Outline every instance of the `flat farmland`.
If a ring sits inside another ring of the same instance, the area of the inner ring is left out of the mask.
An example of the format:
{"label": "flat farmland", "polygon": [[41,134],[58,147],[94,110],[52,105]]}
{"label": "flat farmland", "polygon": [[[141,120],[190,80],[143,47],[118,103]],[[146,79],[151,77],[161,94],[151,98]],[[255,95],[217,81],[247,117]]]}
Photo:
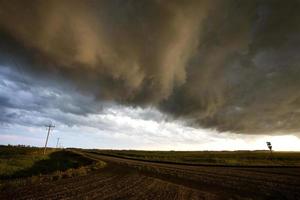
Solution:
{"label": "flat farmland", "polygon": [[291,166],[246,166],[206,165],[196,164],[192,165],[184,163],[175,164],[177,163],[146,161],[109,155],[103,155],[103,152],[80,150],[75,151],[94,160],[105,161],[106,167],[91,172],[85,175],[63,179],[55,181],[46,181],[6,189],[1,191],[0,199],[300,199],[300,169],[297,165]]}
{"label": "flat farmland", "polygon": [[300,152],[293,152],[273,151],[271,155],[269,151],[262,150],[258,151],[153,151],[131,150],[87,150],[87,151],[105,155],[124,158],[128,158],[136,160],[145,161],[152,161],[157,162],[181,164],[198,165],[213,165],[236,166],[300,166]]}

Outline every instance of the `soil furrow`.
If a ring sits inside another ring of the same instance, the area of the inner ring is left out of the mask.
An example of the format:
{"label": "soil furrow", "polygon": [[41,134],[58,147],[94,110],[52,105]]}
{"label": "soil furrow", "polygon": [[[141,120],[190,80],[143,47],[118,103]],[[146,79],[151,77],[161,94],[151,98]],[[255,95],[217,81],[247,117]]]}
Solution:
{"label": "soil furrow", "polygon": [[285,169],[287,168],[241,168],[196,166],[178,165],[146,162],[92,154],[92,158],[107,162],[107,167],[103,169],[89,172],[89,174],[82,176],[63,179],[55,181],[45,181],[9,189],[0,192],[0,199],[73,199],[106,199],[130,199],[134,200],[141,199],[164,199],[162,200],[176,199],[180,200],[187,199],[300,199],[300,177],[297,168]]}

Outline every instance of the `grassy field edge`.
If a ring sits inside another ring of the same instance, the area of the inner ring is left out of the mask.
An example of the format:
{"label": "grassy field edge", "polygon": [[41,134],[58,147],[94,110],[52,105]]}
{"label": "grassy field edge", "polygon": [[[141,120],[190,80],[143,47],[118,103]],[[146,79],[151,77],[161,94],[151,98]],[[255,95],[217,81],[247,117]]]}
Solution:
{"label": "grassy field edge", "polygon": [[[93,171],[101,169],[105,167],[106,167],[106,163],[100,160],[94,159],[81,153],[77,151],[67,150],[62,150],[58,151],[54,151],[49,154],[50,155],[54,152],[62,152],[66,153],[62,155],[75,155],[79,156],[86,161],[89,160],[89,162],[84,162],[80,164],[83,164],[75,167],[70,167],[66,169],[60,170],[51,171],[51,169],[49,169],[49,173],[43,173],[25,176],[19,176],[21,177],[15,176],[7,176],[9,177],[2,176],[2,179],[0,179],[0,190],[3,190],[14,187],[18,187],[27,184],[31,184],[39,182],[48,181],[54,181],[59,180],[64,178],[68,178],[78,176],[82,176],[87,174]],[[43,162],[47,161],[46,157],[45,159],[38,160],[37,162]],[[28,168],[26,168],[22,170],[28,170]],[[23,149],[24,151],[26,150],[27,151],[29,149]],[[49,168],[53,167],[50,164]],[[2,158],[2,162],[4,160],[3,156]],[[11,158],[13,156],[10,156],[10,160]],[[15,148],[19,148],[17,147],[12,147]]]}

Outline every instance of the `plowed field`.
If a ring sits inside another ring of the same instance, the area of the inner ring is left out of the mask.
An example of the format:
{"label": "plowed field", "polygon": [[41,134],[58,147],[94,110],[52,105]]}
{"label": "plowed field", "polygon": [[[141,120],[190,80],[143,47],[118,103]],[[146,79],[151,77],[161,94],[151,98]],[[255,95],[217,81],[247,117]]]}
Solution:
{"label": "plowed field", "polygon": [[0,194],[0,199],[156,199],[218,199],[300,199],[300,168],[296,167],[237,167],[215,166],[194,166],[163,163],[147,162],[101,155],[99,154],[84,152],[87,156],[107,162],[106,168],[94,171],[84,176],[63,179],[56,181],[42,182],[4,190]]}

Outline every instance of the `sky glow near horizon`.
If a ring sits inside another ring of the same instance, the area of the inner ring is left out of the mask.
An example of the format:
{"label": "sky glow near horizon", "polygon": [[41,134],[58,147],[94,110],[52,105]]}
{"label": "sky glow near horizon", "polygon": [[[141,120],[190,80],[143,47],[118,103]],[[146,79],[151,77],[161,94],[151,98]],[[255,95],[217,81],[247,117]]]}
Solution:
{"label": "sky glow near horizon", "polygon": [[171,119],[153,107],[145,107],[147,108],[123,106],[111,103],[99,103],[87,95],[81,95],[77,91],[66,85],[61,85],[54,81],[40,80],[35,80],[28,76],[10,68],[2,66],[0,72],[1,123],[0,144],[22,144],[36,146],[43,146],[45,141],[46,133],[46,127],[43,126],[51,121],[56,125],[50,136],[49,146],[55,147],[58,136],[60,139],[60,145],[67,147],[94,148],[109,149],[133,149],[156,150],[267,150],[266,141],[271,141],[275,150],[284,151],[300,151],[300,139],[293,134],[272,136],[270,135],[256,135],[238,134],[227,132],[220,133],[216,130],[190,127],[183,121],[179,119]]}
{"label": "sky glow near horizon", "polygon": [[[51,133],[48,145],[52,147],[56,147],[57,138],[60,137],[60,145],[67,147],[110,149],[128,149],[151,150],[218,150],[267,150],[265,141],[271,141],[275,151],[299,151],[300,139],[293,135],[281,135],[277,136],[263,135],[238,135],[231,133],[219,133],[215,131],[202,129],[196,129],[188,127],[183,127],[173,123],[168,123],[158,124],[152,121],[128,120],[128,117],[116,117],[116,120],[120,120],[125,123],[116,123],[114,128],[122,130],[115,132],[109,129],[99,129],[94,127],[84,126],[75,126],[69,127],[65,125],[58,125]],[[15,125],[11,124],[3,128],[0,137],[1,144],[23,144],[43,147],[46,135],[46,127],[30,127],[22,125]],[[112,119],[115,117],[107,116]]]}

